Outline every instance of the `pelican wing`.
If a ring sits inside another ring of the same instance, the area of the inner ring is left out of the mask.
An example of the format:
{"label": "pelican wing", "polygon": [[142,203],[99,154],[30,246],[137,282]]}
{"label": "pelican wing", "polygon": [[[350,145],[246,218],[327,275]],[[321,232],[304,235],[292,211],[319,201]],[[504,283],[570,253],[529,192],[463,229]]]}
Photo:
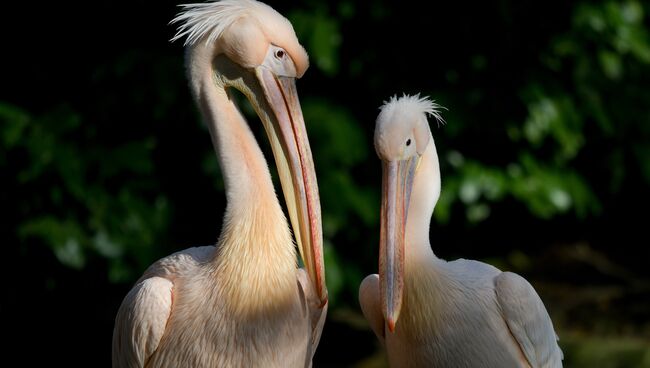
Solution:
{"label": "pelican wing", "polygon": [[550,318],[542,301],[532,286],[523,278],[515,273],[504,272],[495,277],[495,287],[497,299],[508,327],[532,368],[548,368],[562,367],[563,354],[557,343],[558,338],[555,332]]}
{"label": "pelican wing", "polygon": [[157,348],[164,333],[165,327],[171,311],[173,283],[164,277],[151,277],[141,281],[132,288],[125,298],[117,314],[113,337],[113,349],[112,353],[113,367],[143,367]]}
{"label": "pelican wing", "polygon": [[372,330],[380,341],[384,346],[385,332],[384,328],[385,324],[381,309],[381,305],[379,291],[379,286],[380,287],[378,274],[373,274],[366,277],[361,284],[359,291],[359,300],[362,311]]}

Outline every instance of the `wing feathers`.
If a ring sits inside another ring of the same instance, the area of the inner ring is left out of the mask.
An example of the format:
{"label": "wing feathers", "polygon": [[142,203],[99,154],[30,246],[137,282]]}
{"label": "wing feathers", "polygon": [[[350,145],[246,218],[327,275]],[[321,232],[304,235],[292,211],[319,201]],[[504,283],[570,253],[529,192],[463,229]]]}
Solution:
{"label": "wing feathers", "polygon": [[504,272],[495,277],[495,287],[497,298],[502,310],[504,318],[509,328],[530,364],[532,368],[561,367],[563,355],[557,343],[557,338],[550,318],[543,303],[531,285],[523,278],[515,273]]}
{"label": "wing feathers", "polygon": [[113,338],[113,367],[143,367],[157,348],[162,337],[171,311],[173,283],[163,277],[152,277],[142,281],[134,286],[125,298],[117,314]]}
{"label": "wing feathers", "polygon": [[362,282],[359,291],[359,300],[361,307],[363,313],[369,323],[372,330],[380,341],[382,345],[384,345],[385,333],[384,328],[385,324],[383,314],[382,316],[379,288],[379,277],[377,274],[373,274],[366,277]]}

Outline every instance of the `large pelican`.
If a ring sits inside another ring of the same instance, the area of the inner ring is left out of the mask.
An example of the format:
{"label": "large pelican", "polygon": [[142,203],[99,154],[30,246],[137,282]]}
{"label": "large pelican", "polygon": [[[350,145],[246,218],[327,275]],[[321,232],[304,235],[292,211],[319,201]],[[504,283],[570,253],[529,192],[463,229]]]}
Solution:
{"label": "large pelican", "polygon": [[450,263],[435,256],[429,243],[429,228],[431,215],[439,196],[441,183],[437,153],[427,120],[427,114],[439,119],[438,106],[428,99],[405,95],[401,98],[392,98],[382,106],[376,124],[374,140],[376,151],[383,164],[379,273],[366,277],[361,285],[359,298],[363,312],[375,334],[386,348],[390,365],[398,367],[561,367],[562,354],[549,316],[537,293],[525,279],[513,273],[501,271],[490,265],[477,261],[460,259]]}
{"label": "large pelican", "polygon": [[[186,249],[158,261],[148,268],[125,298],[117,314],[113,338],[113,367],[310,367],[326,314],[327,294],[324,278],[320,206],[314,167],[295,84],[309,66],[307,54],[299,43],[289,21],[267,5],[253,0],[224,0],[219,2],[187,5],[174,21],[182,23],[175,39],[186,37],[186,61],[191,90],[210,131],[224,176],[227,201],[222,230],[217,245]],[[270,140],[295,237],[306,271],[298,268],[295,248],[287,222],[276,196],[267,164],[253,134],[231,97],[230,87],[241,91],[255,108]]]}

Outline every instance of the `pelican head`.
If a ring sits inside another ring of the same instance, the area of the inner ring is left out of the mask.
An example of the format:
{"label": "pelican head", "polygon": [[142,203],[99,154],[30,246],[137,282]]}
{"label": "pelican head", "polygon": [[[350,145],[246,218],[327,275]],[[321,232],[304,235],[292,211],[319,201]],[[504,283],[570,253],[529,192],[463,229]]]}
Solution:
{"label": "pelican head", "polygon": [[374,138],[375,149],[382,163],[382,195],[379,270],[380,278],[380,294],[384,318],[391,332],[393,332],[400,313],[403,298],[405,231],[413,184],[423,156],[429,145],[433,144],[427,118],[428,115],[434,116],[438,121],[442,121],[437,105],[429,99],[405,95],[399,98],[393,97],[380,108],[380,113],[377,119]]}
{"label": "pelican head", "polygon": [[322,259],[322,237],[320,203],[313,161],[295,83],[305,72],[308,67],[308,56],[299,42],[289,21],[269,6],[254,0],[224,0],[216,2],[184,5],[183,10],[172,22],[179,22],[180,26],[173,40],[186,37],[188,71],[191,86],[195,96],[200,100],[207,83],[215,83],[221,92],[233,88],[242,92],[252,104],[260,118],[270,141],[295,237],[306,268],[322,302],[327,300]]}

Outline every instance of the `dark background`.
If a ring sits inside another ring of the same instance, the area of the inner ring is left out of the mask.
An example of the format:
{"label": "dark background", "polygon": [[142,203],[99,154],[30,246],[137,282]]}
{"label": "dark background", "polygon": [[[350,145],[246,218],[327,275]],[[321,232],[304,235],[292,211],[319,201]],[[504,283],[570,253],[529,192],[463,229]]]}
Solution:
{"label": "dark background", "polygon": [[[525,1],[443,2],[312,0],[298,3],[283,1],[269,3],[290,19],[310,57],[311,67],[298,84],[321,190],[330,311],[314,366],[385,367],[382,352],[361,316],[356,295],[362,277],[377,270],[380,165],[372,146],[372,132],[379,105],[394,94],[421,93],[444,105],[446,125],[431,124],[441,162],[442,194],[432,219],[431,244],[438,257],[478,259],[523,275],[535,286],[553,319],[565,356],[565,367],[650,367],[650,281],[647,207],[650,178],[650,3],[635,1]],[[156,259],[191,246],[216,243],[224,207],[223,184],[209,138],[191,99],[184,74],[182,44],[169,42],[175,31],[168,23],[178,11],[175,2],[106,2],[78,3],[59,1],[2,4],[0,90],[0,243],[3,247],[3,285],[0,306],[6,353],[21,358],[28,365],[41,360],[67,366],[109,366],[113,321],[121,300],[144,269]],[[269,149],[261,125],[245,104],[250,123],[266,153]]]}

